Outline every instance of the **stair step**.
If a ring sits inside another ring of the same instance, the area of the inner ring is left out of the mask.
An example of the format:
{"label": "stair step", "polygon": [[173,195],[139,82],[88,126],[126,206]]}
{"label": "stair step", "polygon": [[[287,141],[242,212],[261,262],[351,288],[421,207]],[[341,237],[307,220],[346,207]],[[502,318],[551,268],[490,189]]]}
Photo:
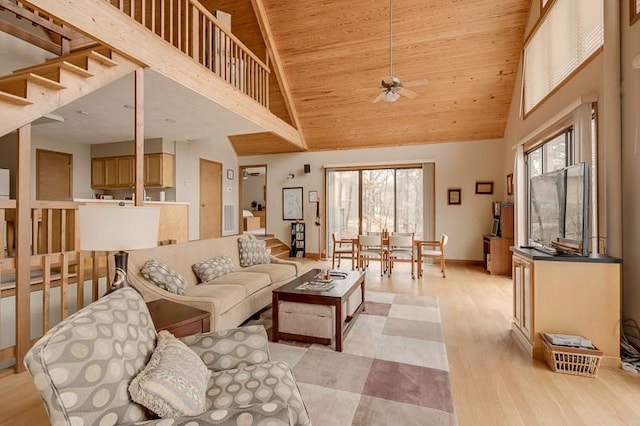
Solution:
{"label": "stair step", "polygon": [[111,58],[111,51],[108,47],[100,46],[92,46],[88,48],[84,48],[62,56],[48,59],[47,62],[51,64],[65,61],[75,63],[77,64],[78,59],[83,58],[87,58],[89,57],[103,64],[103,65],[113,67],[119,64]]}
{"label": "stair step", "polygon": [[49,62],[13,71],[14,74],[29,72],[55,80],[59,82],[60,69],[64,69],[85,78],[93,76],[88,70],[70,62],[64,61],[58,61],[54,62]]}
{"label": "stair step", "polygon": [[18,96],[0,91],[0,100],[9,103],[22,106],[26,105],[30,105],[34,103],[25,98],[20,96]]}
{"label": "stair step", "polygon": [[42,76],[32,73],[25,73],[23,74],[16,74],[0,77],[0,90],[20,97],[27,98],[28,96],[28,89],[29,83],[33,83],[43,87],[55,90],[61,90],[66,88],[66,86]]}

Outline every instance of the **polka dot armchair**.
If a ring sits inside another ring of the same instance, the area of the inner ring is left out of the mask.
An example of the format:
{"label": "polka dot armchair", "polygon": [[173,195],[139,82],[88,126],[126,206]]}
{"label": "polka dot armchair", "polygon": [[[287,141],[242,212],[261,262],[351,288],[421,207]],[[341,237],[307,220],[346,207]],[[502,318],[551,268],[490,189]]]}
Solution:
{"label": "polka dot armchair", "polygon": [[130,382],[144,369],[155,349],[157,335],[146,305],[139,293],[131,288],[123,288],[107,295],[67,318],[49,331],[31,348],[25,359],[25,365],[33,377],[49,415],[52,425],[114,425],[118,424],[199,425],[237,424],[310,425],[309,416],[289,366],[283,362],[272,362],[269,357],[266,332],[262,326],[252,326],[185,337],[180,340],[201,358],[212,374],[207,386],[205,411],[197,416],[166,419],[159,419],[151,412],[131,399],[128,389]]}

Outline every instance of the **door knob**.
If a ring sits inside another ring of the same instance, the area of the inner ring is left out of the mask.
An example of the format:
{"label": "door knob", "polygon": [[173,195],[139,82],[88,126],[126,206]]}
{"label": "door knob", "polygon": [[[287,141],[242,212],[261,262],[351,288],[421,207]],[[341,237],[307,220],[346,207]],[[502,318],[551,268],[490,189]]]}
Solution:
{"label": "door knob", "polygon": [[202,204],[199,206],[204,207],[205,207],[205,204]]}

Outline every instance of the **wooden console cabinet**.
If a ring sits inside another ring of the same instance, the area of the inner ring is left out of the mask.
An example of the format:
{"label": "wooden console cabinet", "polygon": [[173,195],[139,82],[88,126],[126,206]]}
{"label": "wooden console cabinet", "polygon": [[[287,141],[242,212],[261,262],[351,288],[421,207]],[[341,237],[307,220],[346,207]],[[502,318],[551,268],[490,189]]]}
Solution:
{"label": "wooden console cabinet", "polygon": [[620,334],[619,330],[621,317],[620,306],[620,259],[605,256],[595,257],[562,257],[552,256],[530,248],[517,248],[513,247],[513,319],[512,330],[514,338],[535,358],[543,359],[543,348],[540,333],[546,332],[581,335],[591,340],[604,353],[602,365],[616,367],[620,365]]}

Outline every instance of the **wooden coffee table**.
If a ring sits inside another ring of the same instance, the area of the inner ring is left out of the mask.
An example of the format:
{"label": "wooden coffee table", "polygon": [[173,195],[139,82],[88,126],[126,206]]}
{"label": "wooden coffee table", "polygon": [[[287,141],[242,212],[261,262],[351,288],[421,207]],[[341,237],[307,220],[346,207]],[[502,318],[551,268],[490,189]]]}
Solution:
{"label": "wooden coffee table", "polygon": [[[334,306],[335,344],[336,351],[342,351],[344,337],[355,323],[355,319],[364,308],[365,302],[365,273],[361,271],[349,271],[345,279],[335,279],[336,285],[328,291],[298,290],[298,286],[313,279],[321,270],[314,269],[293,280],[272,292],[272,299],[273,333],[272,340],[277,343],[280,338],[286,338],[292,336],[279,331],[279,302],[284,301],[329,306]],[[341,321],[343,313],[343,306],[352,294],[358,290],[362,292],[361,302],[352,315],[346,317],[345,322]],[[305,341],[312,342],[325,343],[326,339],[318,338],[311,336],[302,336],[296,335],[292,338],[303,337]]]}

